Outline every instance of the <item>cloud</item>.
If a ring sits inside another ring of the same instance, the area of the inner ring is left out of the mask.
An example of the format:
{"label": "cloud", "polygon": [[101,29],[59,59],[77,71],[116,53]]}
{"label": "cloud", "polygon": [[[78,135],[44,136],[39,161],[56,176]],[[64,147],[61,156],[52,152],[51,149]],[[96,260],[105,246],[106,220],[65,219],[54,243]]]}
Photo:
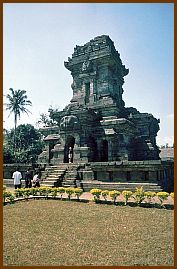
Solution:
{"label": "cloud", "polygon": [[165,117],[169,120],[172,120],[173,122],[174,118],[174,114],[172,113],[170,114],[169,114]]}
{"label": "cloud", "polygon": [[173,146],[174,142],[174,136],[166,136],[164,137],[157,137],[157,143],[159,146],[168,144],[169,146]]}

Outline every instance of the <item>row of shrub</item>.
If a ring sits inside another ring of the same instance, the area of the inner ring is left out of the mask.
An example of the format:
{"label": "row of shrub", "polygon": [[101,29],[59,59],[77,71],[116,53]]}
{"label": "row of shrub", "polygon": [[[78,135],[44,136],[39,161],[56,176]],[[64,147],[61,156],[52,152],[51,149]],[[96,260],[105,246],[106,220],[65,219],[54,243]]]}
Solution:
{"label": "row of shrub", "polygon": [[3,195],[4,203],[7,202],[14,202],[15,198],[21,198],[19,197],[28,198],[31,196],[43,196],[47,198],[48,198],[49,195],[54,198],[56,198],[59,193],[61,200],[62,198],[64,193],[66,193],[68,197],[69,201],[70,200],[72,195],[74,195],[77,197],[78,201],[80,197],[83,192],[84,191],[80,188],[73,188],[55,187],[47,187],[29,188],[23,188],[17,189],[14,191],[14,195],[12,192],[6,190],[6,188],[4,185],[3,191]]}
{"label": "row of shrub", "polygon": [[[125,190],[121,192],[117,190],[113,190],[109,191],[109,190],[94,189],[90,190],[90,192],[93,196],[93,201],[98,202],[102,199],[103,197],[105,201],[107,201],[109,197],[113,200],[114,204],[116,204],[118,198],[121,194],[124,198],[124,204],[127,205],[129,199],[133,198],[135,202],[139,205],[143,202],[149,203],[153,203],[153,198],[157,197],[159,200],[161,206],[163,206],[164,201],[170,196],[174,199],[174,192],[169,193],[167,192],[160,192],[144,191],[143,187],[139,187],[141,188],[137,188],[135,192],[129,191],[130,190]],[[31,188],[27,188],[15,189],[14,194],[11,192],[6,190],[6,188],[4,185],[3,191],[3,195],[4,203],[6,202],[10,202],[10,203],[14,202],[15,198],[19,198],[22,197],[27,199],[31,196],[39,196],[37,195],[43,196],[48,199],[49,194],[51,197],[56,198],[59,193],[61,200],[62,198],[64,193],[66,193],[69,200],[71,199],[71,196],[75,196],[79,200],[80,196],[82,195],[83,191],[81,188],[75,188],[53,187],[45,187]]]}
{"label": "row of shrub", "polygon": [[167,192],[160,192],[144,191],[143,187],[139,187],[141,188],[136,188],[136,191],[134,192],[127,190],[125,190],[121,192],[117,190],[113,190],[109,191],[110,190],[93,189],[89,192],[94,196],[94,201],[97,202],[101,199],[101,195],[106,201],[109,196],[113,201],[115,204],[118,198],[121,194],[124,198],[124,204],[127,205],[128,200],[132,197],[139,206],[143,201],[149,203],[153,202],[153,198],[158,197],[159,200],[161,205],[163,205],[164,201],[168,199],[169,195],[170,196],[174,199],[174,192],[169,193]]}

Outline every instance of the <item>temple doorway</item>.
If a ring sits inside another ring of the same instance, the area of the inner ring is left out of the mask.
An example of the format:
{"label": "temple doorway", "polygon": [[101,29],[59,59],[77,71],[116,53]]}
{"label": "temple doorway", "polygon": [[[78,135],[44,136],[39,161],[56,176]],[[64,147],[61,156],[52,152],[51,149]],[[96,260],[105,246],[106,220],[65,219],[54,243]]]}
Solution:
{"label": "temple doorway", "polygon": [[88,161],[91,162],[96,162],[98,158],[98,154],[97,150],[98,152],[97,148],[97,144],[95,140],[92,136],[89,136],[87,140],[87,145],[90,149],[90,151],[88,157]]}
{"label": "temple doorway", "polygon": [[101,161],[103,162],[107,162],[108,160],[108,141],[107,140],[103,140],[102,142],[101,151]]}
{"label": "temple doorway", "polygon": [[73,163],[73,150],[75,142],[75,138],[73,136],[69,135],[66,140],[66,143],[64,149],[64,163]]}
{"label": "temple doorway", "polygon": [[54,148],[55,144],[53,143],[49,143],[49,162],[50,164],[52,157],[53,159],[53,154],[52,149]]}

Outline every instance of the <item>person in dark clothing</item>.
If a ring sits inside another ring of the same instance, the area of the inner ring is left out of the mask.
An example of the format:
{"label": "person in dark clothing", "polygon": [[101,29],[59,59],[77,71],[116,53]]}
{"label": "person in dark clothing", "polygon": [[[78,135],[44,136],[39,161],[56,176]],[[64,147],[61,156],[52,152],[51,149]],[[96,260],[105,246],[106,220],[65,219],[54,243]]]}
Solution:
{"label": "person in dark clothing", "polygon": [[30,170],[28,169],[26,173],[25,174],[25,188],[31,188],[32,184],[31,180],[32,182],[32,175]]}
{"label": "person in dark clothing", "polygon": [[37,169],[38,178],[41,179],[42,173],[40,167]]}

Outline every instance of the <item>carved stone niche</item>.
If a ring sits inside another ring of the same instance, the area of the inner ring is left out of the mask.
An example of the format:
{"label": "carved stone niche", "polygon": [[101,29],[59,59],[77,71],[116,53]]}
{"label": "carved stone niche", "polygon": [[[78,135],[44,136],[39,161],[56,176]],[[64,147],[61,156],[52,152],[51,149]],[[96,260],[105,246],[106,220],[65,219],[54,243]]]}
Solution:
{"label": "carved stone niche", "polygon": [[81,70],[83,73],[87,72],[91,72],[92,70],[92,63],[87,56],[86,60],[83,61]]}
{"label": "carved stone niche", "polygon": [[76,130],[80,128],[80,124],[78,119],[77,117],[73,115],[68,115],[70,116],[64,116],[60,121],[60,130],[66,131],[71,130]]}

